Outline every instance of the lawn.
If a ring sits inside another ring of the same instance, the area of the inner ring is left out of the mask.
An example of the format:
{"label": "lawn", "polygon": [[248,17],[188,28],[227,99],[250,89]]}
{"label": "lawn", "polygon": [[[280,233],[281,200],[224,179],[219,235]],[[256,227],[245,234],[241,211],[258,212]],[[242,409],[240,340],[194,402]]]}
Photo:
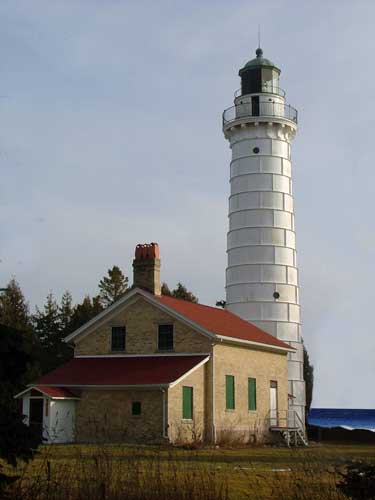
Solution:
{"label": "lawn", "polygon": [[11,493],[11,499],[44,500],[129,499],[133,500],[160,499],[166,500],[179,499],[232,500],[249,499],[321,499],[327,500],[344,498],[335,487],[340,471],[344,470],[347,463],[360,460],[375,464],[375,445],[334,444],[312,445],[307,448],[293,449],[270,447],[218,448],[187,449],[149,446],[105,445],[58,445],[42,446],[32,462],[19,468],[22,479]]}

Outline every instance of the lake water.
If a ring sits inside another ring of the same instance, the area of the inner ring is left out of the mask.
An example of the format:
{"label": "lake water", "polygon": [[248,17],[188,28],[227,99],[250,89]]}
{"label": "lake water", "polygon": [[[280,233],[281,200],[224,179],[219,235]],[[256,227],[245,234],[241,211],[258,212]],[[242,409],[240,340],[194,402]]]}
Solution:
{"label": "lake water", "polygon": [[316,408],[312,408],[309,413],[308,422],[312,425],[331,428],[334,427],[342,427],[350,430],[359,429],[366,429],[375,432],[375,409],[338,409]]}

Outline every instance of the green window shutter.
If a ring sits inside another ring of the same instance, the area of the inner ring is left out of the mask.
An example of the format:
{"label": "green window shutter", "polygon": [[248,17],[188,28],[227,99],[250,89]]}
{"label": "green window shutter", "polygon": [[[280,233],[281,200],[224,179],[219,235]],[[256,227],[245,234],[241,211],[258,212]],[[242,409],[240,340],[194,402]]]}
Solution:
{"label": "green window shutter", "polygon": [[226,409],[235,409],[235,381],[234,376],[228,375],[226,375]]}
{"label": "green window shutter", "polygon": [[257,409],[256,400],[256,379],[254,378],[249,378],[248,381],[248,409],[251,410],[255,411]]}
{"label": "green window shutter", "polygon": [[183,395],[182,416],[183,419],[193,419],[193,388],[191,387],[183,386],[182,391],[183,391]]}

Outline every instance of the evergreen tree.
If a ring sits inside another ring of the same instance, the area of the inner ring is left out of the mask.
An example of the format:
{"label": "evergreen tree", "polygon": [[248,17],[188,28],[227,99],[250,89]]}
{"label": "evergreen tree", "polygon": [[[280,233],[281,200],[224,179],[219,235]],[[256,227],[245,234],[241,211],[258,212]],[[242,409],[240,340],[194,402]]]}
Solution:
{"label": "evergreen tree", "polygon": [[172,293],[167,284],[168,283],[163,282],[162,285],[161,289],[161,293],[163,296],[167,296],[172,297]]}
{"label": "evergreen tree", "polygon": [[42,366],[43,372],[49,371],[60,365],[71,357],[72,349],[63,341],[64,333],[61,321],[60,308],[53,296],[50,292],[46,297],[46,302],[42,310],[36,307],[36,313],[33,318],[35,332],[38,336],[43,351]]}
{"label": "evergreen tree", "polygon": [[180,282],[178,282],[176,287],[172,292],[173,297],[195,303],[198,303],[198,299],[192,292],[188,291],[186,287]]}
{"label": "evergreen tree", "polygon": [[29,312],[29,308],[19,284],[13,276],[6,287],[0,294],[0,323],[19,330],[31,332],[31,322]]}
{"label": "evergreen tree", "polygon": [[304,358],[303,373],[306,386],[306,418],[311,406],[313,396],[314,374],[314,368],[310,361],[308,352],[304,344],[303,347],[303,352]]}
{"label": "evergreen tree", "polygon": [[171,291],[166,283],[163,283],[162,286],[161,291],[162,295],[184,300],[195,303],[198,303],[198,299],[192,292],[188,291],[186,287],[180,282],[178,282],[176,286],[176,288]]}
{"label": "evergreen tree", "polygon": [[36,309],[36,313],[33,318],[35,327],[35,331],[39,337],[42,347],[49,350],[50,348],[54,346],[56,338],[60,338],[60,326],[59,307],[51,292],[47,296],[45,305],[41,311],[37,306]]}
{"label": "evergreen tree", "polygon": [[[33,381],[40,374],[37,363],[35,361],[36,353],[32,336],[8,326],[0,325],[0,453],[0,457],[16,468],[17,459],[29,460],[40,442],[32,429],[23,423],[23,417],[19,407],[19,401],[12,398],[16,393],[24,389],[24,385]],[[2,488],[19,478],[13,472],[10,476],[3,463],[0,463],[0,497],[4,498]]]}
{"label": "evergreen tree", "polygon": [[14,402],[13,398],[14,394],[24,388],[24,386],[36,379],[40,374],[39,357],[40,359],[40,347],[34,340],[33,335],[25,335],[22,331],[0,324],[0,402],[9,401]]}
{"label": "evergreen tree", "polygon": [[104,309],[109,306],[119,299],[126,291],[128,287],[128,277],[125,277],[121,270],[118,266],[114,266],[108,270],[108,276],[106,276],[99,282],[99,286],[100,294],[99,292],[100,302]]}
{"label": "evergreen tree", "polygon": [[60,327],[63,337],[67,336],[71,331],[71,325],[73,313],[72,296],[69,291],[65,291],[63,295],[61,300],[61,304],[59,307]]}
{"label": "evergreen tree", "polygon": [[77,304],[73,309],[69,330],[68,334],[69,333],[73,332],[102,311],[104,310],[100,302],[100,298],[97,296],[91,299],[89,295],[86,295],[83,300],[81,304]]}

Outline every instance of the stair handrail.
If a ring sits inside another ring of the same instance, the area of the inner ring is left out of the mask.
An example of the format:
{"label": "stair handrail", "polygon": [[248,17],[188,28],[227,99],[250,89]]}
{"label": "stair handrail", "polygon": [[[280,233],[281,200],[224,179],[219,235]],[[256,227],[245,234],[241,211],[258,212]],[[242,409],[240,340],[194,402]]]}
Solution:
{"label": "stair handrail", "polygon": [[288,410],[269,410],[266,419],[269,423],[271,427],[271,421],[276,421],[277,425],[272,426],[275,427],[284,427],[278,423],[282,422],[286,422],[286,427],[291,427],[302,430],[304,433],[304,425],[298,413],[294,410],[286,409]]}
{"label": "stair handrail", "polygon": [[300,425],[299,426],[303,431],[305,426],[299,414],[294,409],[293,411],[295,412],[295,416],[296,416],[298,421]]}

